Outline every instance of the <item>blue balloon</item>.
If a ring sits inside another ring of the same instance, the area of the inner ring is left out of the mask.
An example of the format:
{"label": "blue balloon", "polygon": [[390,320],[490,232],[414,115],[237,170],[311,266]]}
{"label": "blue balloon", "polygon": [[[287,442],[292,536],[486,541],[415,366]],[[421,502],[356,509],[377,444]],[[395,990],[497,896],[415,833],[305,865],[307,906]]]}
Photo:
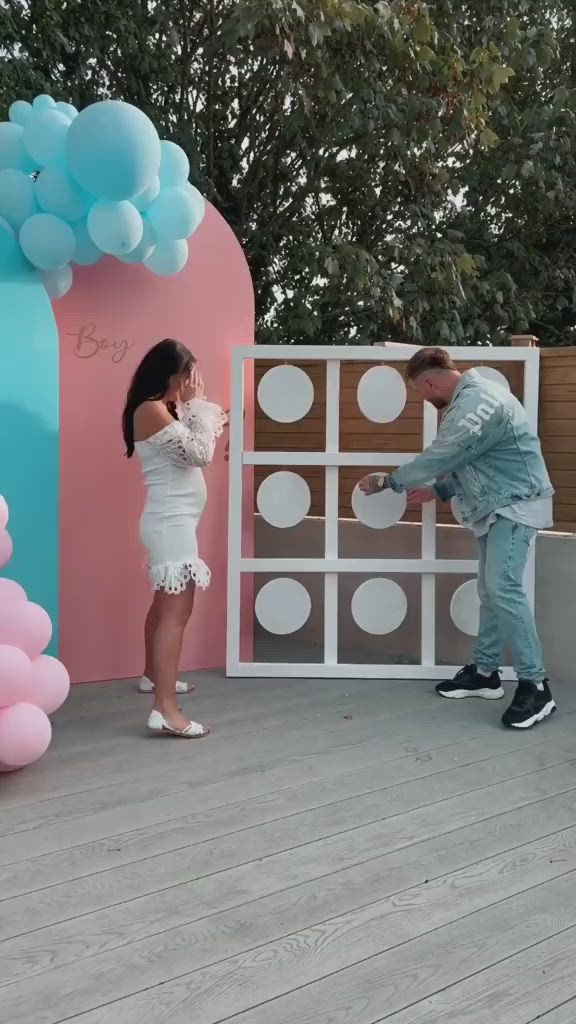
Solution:
{"label": "blue balloon", "polygon": [[68,221],[76,221],[85,216],[94,199],[82,190],[69,176],[64,169],[55,164],[43,169],[37,179],[35,188],[37,201],[42,210],[60,217]]}
{"label": "blue balloon", "polygon": [[73,105],[65,102],[56,102],[56,110],[62,113],[69,118],[70,121],[74,120],[78,115],[78,109]]}
{"label": "blue balloon", "polygon": [[202,197],[197,192],[198,199],[190,190],[183,187],[174,187],[163,189],[147,211],[147,215],[156,233],[162,238],[168,240],[176,240],[188,238],[196,229],[202,220],[204,207]]}
{"label": "blue balloon", "polygon": [[144,261],[146,267],[158,276],[171,276],[176,274],[183,269],[186,264],[188,257],[188,243],[184,240],[176,240],[174,241],[165,241],[158,243],[152,254]]}
{"label": "blue balloon", "polygon": [[34,99],[32,104],[34,111],[39,111],[54,110],[56,107],[56,103],[50,95],[46,94],[40,94]]}
{"label": "blue balloon", "polygon": [[190,171],[189,161],[183,149],[176,144],[166,140],[160,142],[161,148],[161,160],[159,174],[161,185],[168,187],[184,184],[188,179]]}
{"label": "blue balloon", "polygon": [[159,138],[154,126],[148,117],[135,107],[120,101],[105,100],[94,104],[84,109],[70,125],[66,146],[67,157],[71,173],[85,191],[105,200],[117,201],[131,199],[150,187],[158,173],[161,155]]}
{"label": "blue balloon", "polygon": [[118,256],[119,261],[129,264],[134,264],[143,262],[150,257],[156,246],[156,236],[150,224],[146,218],[142,218],[143,224],[143,232],[141,242],[129,253]]}
{"label": "blue balloon", "polygon": [[39,271],[39,276],[45,288],[50,299],[56,300],[64,296],[69,291],[72,286],[73,280],[73,272],[71,266],[68,265],[60,269],[51,271]]}
{"label": "blue balloon", "polygon": [[0,232],[6,232],[12,238],[16,238],[15,232],[11,225],[2,217],[0,217]]}
{"label": "blue balloon", "polygon": [[160,181],[158,177],[156,177],[150,186],[137,196],[131,200],[136,209],[143,213],[148,208],[158,195],[160,191]]}
{"label": "blue balloon", "polygon": [[15,274],[27,267],[23,254],[15,234],[10,225],[2,218],[0,218],[0,280],[3,276]]}
{"label": "blue balloon", "polygon": [[29,154],[35,162],[36,168],[45,166],[63,159],[65,151],[66,136],[70,125],[68,118],[55,109],[36,111],[24,130],[24,143]]}
{"label": "blue balloon", "polygon": [[33,179],[21,170],[5,169],[0,171],[0,215],[17,231],[25,221],[37,211]]}
{"label": "blue balloon", "polygon": [[87,266],[95,265],[102,257],[103,253],[93,242],[89,234],[86,222],[82,221],[74,225],[74,230],[76,238],[76,245],[73,258],[73,262],[78,265]]}
{"label": "blue balloon", "polygon": [[34,214],[21,227],[19,237],[21,247],[28,260],[37,268],[43,270],[58,270],[66,266],[71,260],[74,252],[76,241],[74,232],[66,222],[50,214]]}
{"label": "blue balloon", "polygon": [[187,182],[184,186],[185,191],[189,194],[195,204],[197,221],[196,227],[194,230],[198,227],[203,220],[205,215],[206,205],[205,199],[198,189],[189,182]]}
{"label": "blue balloon", "polygon": [[25,126],[33,115],[33,107],[29,102],[22,100],[17,100],[9,107],[9,117],[11,122],[23,126]]}
{"label": "blue balloon", "polygon": [[129,201],[114,202],[104,201],[98,201],[91,207],[87,220],[88,231],[92,240],[103,252],[118,256],[132,252],[140,242],[143,234],[143,223],[141,215]]}
{"label": "blue balloon", "polygon": [[3,121],[0,125],[0,169],[12,168],[27,171],[34,171],[34,166],[24,145],[24,129],[21,125]]}

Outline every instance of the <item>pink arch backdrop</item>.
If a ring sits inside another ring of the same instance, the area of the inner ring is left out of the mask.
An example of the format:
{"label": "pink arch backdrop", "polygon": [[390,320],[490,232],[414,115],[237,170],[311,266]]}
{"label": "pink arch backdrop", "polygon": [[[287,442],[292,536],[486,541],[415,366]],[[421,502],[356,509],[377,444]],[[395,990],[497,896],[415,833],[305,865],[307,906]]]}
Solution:
{"label": "pink arch backdrop", "polygon": [[[132,677],[142,672],[143,622],[150,596],[138,534],[138,521],[144,498],[137,459],[126,461],[120,431],[120,416],[130,376],[145,351],[158,340],[171,336],[185,342],[197,356],[205,380],[207,397],[229,408],[229,355],[233,345],[254,343],[254,309],[252,284],[244,255],[230,228],[214,208],[207,204],[205,219],[190,241],[190,257],[184,270],[174,277],[158,278],[144,268],[106,260],[91,268],[76,268],[73,289],[54,306],[60,335],[61,406],[60,411],[61,508],[60,527],[60,655],[75,682]],[[226,437],[219,445],[214,463],[206,472],[209,500],[199,531],[200,552],[213,571],[213,582],[208,591],[199,593],[184,652],[183,670],[219,667],[225,665],[228,462],[224,460]],[[247,445],[251,444],[253,395],[248,384],[246,416]],[[247,493],[245,522],[250,523],[251,494]],[[245,537],[245,551],[251,552],[252,537]]]}

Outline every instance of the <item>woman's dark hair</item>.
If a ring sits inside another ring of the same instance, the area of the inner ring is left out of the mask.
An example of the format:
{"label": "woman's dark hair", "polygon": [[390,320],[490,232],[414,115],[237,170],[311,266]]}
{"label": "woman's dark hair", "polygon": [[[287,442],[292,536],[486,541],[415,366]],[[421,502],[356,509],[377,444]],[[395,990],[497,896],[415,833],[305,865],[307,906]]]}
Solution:
{"label": "woman's dark hair", "polygon": [[[183,375],[191,372],[196,361],[191,352],[181,343],[172,339],[164,339],[147,352],[134,373],[128,392],[122,419],[122,428],[127,457],[131,458],[134,452],[134,431],[133,420],[136,409],[145,401],[162,399],[168,390],[171,378],[176,375]],[[171,408],[172,415],[177,419],[176,410]]]}

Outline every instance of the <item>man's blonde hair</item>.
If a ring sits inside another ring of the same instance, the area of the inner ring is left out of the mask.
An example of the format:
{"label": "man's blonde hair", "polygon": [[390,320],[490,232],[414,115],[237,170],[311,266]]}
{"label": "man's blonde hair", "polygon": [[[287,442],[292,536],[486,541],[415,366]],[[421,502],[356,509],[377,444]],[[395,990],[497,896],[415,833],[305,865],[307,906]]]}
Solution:
{"label": "man's blonde hair", "polygon": [[426,372],[434,370],[456,370],[456,367],[449,353],[446,349],[439,347],[423,347],[411,357],[406,367],[405,374],[407,380],[412,381]]}

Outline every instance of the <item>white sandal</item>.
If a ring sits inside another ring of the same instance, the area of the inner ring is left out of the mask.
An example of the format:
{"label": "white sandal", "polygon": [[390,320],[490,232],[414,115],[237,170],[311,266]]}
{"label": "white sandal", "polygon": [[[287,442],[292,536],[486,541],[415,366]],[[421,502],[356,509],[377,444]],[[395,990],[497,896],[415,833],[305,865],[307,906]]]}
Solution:
{"label": "white sandal", "polygon": [[200,724],[193,721],[189,721],[188,725],[182,730],[176,728],[171,725],[158,710],[153,710],[150,715],[148,720],[147,727],[149,731],[157,735],[170,735],[183,738],[191,738],[189,739],[203,738],[209,735],[210,731]]}
{"label": "white sandal", "polygon": [[[155,693],[155,685],[147,676],[142,676],[139,681],[138,686],[139,693]],[[189,684],[184,681],[178,680],[176,684],[176,693],[179,695],[194,692],[195,688],[193,684]]]}

